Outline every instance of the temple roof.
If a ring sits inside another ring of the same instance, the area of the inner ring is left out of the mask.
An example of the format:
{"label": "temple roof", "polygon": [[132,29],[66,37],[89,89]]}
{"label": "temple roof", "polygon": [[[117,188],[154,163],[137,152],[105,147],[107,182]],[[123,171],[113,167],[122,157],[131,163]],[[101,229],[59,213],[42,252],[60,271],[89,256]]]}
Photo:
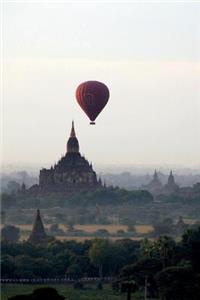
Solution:
{"label": "temple roof", "polygon": [[58,172],[63,172],[73,170],[88,171],[92,171],[92,167],[86,159],[79,153],[71,152],[67,152],[65,156],[61,158],[55,166],[55,171]]}

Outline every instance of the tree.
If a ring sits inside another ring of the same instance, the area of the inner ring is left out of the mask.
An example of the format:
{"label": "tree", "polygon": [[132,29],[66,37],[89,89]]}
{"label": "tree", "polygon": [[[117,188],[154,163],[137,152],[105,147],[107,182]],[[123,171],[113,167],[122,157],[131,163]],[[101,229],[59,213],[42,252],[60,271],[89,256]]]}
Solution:
{"label": "tree", "polygon": [[152,258],[156,258],[161,260],[163,264],[163,268],[170,265],[172,261],[176,244],[174,240],[170,237],[166,236],[161,236],[156,240],[152,242],[146,239],[143,242],[141,248],[142,256],[148,258],[146,257]]}
{"label": "tree", "polygon": [[151,258],[145,258],[138,261],[134,264],[123,267],[120,273],[120,276],[121,280],[135,280],[138,285],[144,287],[145,285],[145,280],[147,277],[148,281],[148,292],[150,297],[155,297],[157,292],[156,287],[156,283],[154,277],[155,274],[162,270],[162,263],[159,259]]}
{"label": "tree", "polygon": [[69,266],[66,272],[66,277],[77,280],[81,278],[82,277],[82,273],[78,264],[74,264],[70,266]]}
{"label": "tree", "polygon": [[137,283],[133,280],[129,281],[123,281],[121,284],[121,291],[122,293],[126,292],[127,294],[127,300],[131,300],[131,294],[137,291],[138,287]]}
{"label": "tree", "polygon": [[70,264],[73,265],[78,265],[81,273],[82,273],[83,276],[88,276],[88,275],[92,270],[93,272],[93,268],[94,268],[90,261],[89,257],[85,255],[71,255],[70,260]]}
{"label": "tree", "polygon": [[159,273],[156,276],[157,283],[161,299],[170,300],[186,300],[190,299],[193,300],[198,300],[199,298],[199,285],[195,284],[197,283],[197,278],[195,278],[193,271],[191,267],[191,266],[184,267],[180,267],[174,266],[176,267],[169,267],[163,270]]}
{"label": "tree", "polygon": [[163,268],[170,265],[173,257],[174,251],[176,244],[174,240],[170,237],[166,236],[162,236],[153,244],[155,245],[155,249],[157,250],[159,254],[159,258],[160,258],[163,264]]}
{"label": "tree", "polygon": [[8,255],[2,255],[1,260],[1,274],[3,278],[11,278],[15,277],[13,275],[15,266],[13,257]]}
{"label": "tree", "polygon": [[53,272],[52,272],[54,277],[64,277],[66,271],[70,264],[70,259],[72,254],[66,249],[66,250],[60,252],[55,255],[49,257],[49,259],[51,262],[51,270],[53,270]]}
{"label": "tree", "polygon": [[183,257],[186,259],[191,261],[194,271],[200,273],[200,227],[196,228],[198,229],[191,230],[187,230],[183,236],[182,237],[181,245],[183,246]]}
{"label": "tree", "polygon": [[15,193],[19,191],[20,189],[20,184],[18,182],[14,181],[9,181],[7,185],[7,189],[9,193]]}
{"label": "tree", "polygon": [[52,242],[48,244],[47,248],[49,252],[50,252],[54,255],[55,255],[59,253],[64,250],[64,245],[61,241],[57,240],[56,240],[52,241]]}
{"label": "tree", "polygon": [[104,273],[104,269],[106,265],[108,266],[112,258],[111,244],[110,243],[108,240],[100,239],[95,239],[93,242],[91,247],[89,251],[89,257],[92,263],[98,268],[99,272],[99,277],[102,278]]}
{"label": "tree", "polygon": [[13,206],[15,206],[16,202],[16,199],[14,195],[9,194],[5,193],[2,193],[1,198],[1,200],[2,208],[6,208],[5,209],[9,208]]}
{"label": "tree", "polygon": [[12,225],[7,225],[2,228],[1,233],[2,239],[3,239],[9,242],[15,243],[19,240],[20,236],[20,229]]}
{"label": "tree", "polygon": [[15,259],[15,268],[14,272],[15,278],[34,278],[34,277],[35,260],[34,259],[27,255],[18,255]]}
{"label": "tree", "polygon": [[115,245],[120,247],[123,251],[124,252],[123,255],[124,262],[123,266],[125,265],[132,264],[136,261],[138,257],[138,253],[140,248],[140,242],[131,240],[129,239],[123,239],[121,240],[117,240],[115,243]]}

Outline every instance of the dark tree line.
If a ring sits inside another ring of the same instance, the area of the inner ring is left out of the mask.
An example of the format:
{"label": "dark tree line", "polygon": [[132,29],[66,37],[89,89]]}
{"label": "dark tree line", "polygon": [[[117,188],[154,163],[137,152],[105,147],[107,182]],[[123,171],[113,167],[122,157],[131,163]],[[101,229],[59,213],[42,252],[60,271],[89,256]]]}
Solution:
{"label": "dark tree line", "polygon": [[93,191],[83,191],[66,195],[50,193],[45,196],[41,196],[33,195],[27,191],[26,193],[13,193],[12,195],[4,193],[1,195],[2,201],[2,209],[8,209],[13,207],[24,208],[36,208],[38,207],[43,208],[56,207],[54,206],[63,207],[70,207],[77,206],[86,207],[98,205],[117,205],[130,204],[153,203],[153,196],[147,191],[143,190],[129,191],[115,187],[108,187],[106,188],[93,190]]}
{"label": "dark tree line", "polygon": [[140,242],[129,240],[119,240],[114,242],[106,239],[95,239],[81,243],[74,241],[52,241],[48,245],[38,246],[25,242],[16,243],[2,242],[2,278],[61,278],[65,277],[77,280],[83,277],[97,277],[101,278],[107,276],[114,277],[113,288],[125,291],[130,295],[132,291],[138,289],[143,291],[146,281],[148,288],[148,296],[153,298],[160,295],[161,299],[170,300],[195,300],[200,299],[200,226],[199,228],[186,231],[179,242],[174,241],[171,237],[163,236],[153,241],[147,239]]}

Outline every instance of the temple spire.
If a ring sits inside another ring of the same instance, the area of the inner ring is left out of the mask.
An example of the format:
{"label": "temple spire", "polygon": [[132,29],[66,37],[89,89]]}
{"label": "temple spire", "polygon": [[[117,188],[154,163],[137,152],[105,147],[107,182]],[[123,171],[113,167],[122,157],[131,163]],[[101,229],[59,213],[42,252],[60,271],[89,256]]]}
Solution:
{"label": "temple spire", "polygon": [[29,238],[29,242],[36,244],[38,244],[46,242],[47,238],[47,236],[45,232],[44,227],[40,214],[40,210],[38,208],[37,211],[36,216],[32,231]]}
{"label": "temple spire", "polygon": [[168,185],[174,185],[175,183],[174,177],[171,169],[170,174],[168,178]]}
{"label": "temple spire", "polygon": [[67,143],[67,153],[79,153],[79,147],[78,138],[77,140],[74,126],[74,121],[72,121],[72,126],[70,136]]}
{"label": "temple spire", "polygon": [[70,137],[76,137],[76,135],[74,125],[74,121],[72,121],[72,126],[71,130]]}
{"label": "temple spire", "polygon": [[158,180],[158,176],[157,171],[155,168],[153,179],[154,177],[154,180]]}

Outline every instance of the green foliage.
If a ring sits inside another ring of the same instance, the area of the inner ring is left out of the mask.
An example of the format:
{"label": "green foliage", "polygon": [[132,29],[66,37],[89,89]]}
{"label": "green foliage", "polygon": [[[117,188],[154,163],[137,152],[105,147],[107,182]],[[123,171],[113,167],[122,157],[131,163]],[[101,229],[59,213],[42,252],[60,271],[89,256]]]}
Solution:
{"label": "green foliage", "polygon": [[65,242],[55,241],[51,242],[47,245],[40,246],[33,245],[29,242],[25,242],[16,244],[11,244],[4,241],[2,244],[2,278],[45,278],[64,277],[70,266],[72,271],[74,265],[78,266],[78,275],[76,274],[75,278],[82,276],[83,274],[87,276],[96,276],[97,272],[94,266],[90,262],[89,258],[87,255],[88,250],[91,243],[86,241],[85,243],[78,243],[74,241]]}
{"label": "green foliage", "polygon": [[141,246],[141,253],[143,257],[150,258],[154,258],[158,259],[162,262],[164,267],[172,264],[173,258],[174,253],[176,245],[175,241],[170,237],[166,236],[161,236],[156,240],[154,241],[144,240]]}
{"label": "green foliage", "polygon": [[153,275],[162,270],[162,264],[160,260],[159,259],[149,258],[145,258],[147,259],[142,259],[136,262],[135,264],[126,266],[123,268],[122,269],[120,275],[121,278],[132,279],[136,280],[138,284],[143,285],[144,285],[145,277],[151,278]]}
{"label": "green foliage", "polygon": [[21,187],[19,183],[15,181],[9,181],[7,185],[7,189],[8,193],[15,193],[19,191]]}
{"label": "green foliage", "polygon": [[80,269],[78,264],[73,264],[69,266],[66,272],[66,277],[77,280],[81,278],[83,275],[84,274],[80,271],[82,270]]}
{"label": "green foliage", "polygon": [[183,248],[184,254],[184,258],[191,261],[193,267],[195,271],[200,273],[200,227],[196,228],[198,229],[191,230],[187,230],[184,235],[183,235],[181,244]]}
{"label": "green foliage", "polygon": [[[114,242],[106,239],[95,239],[81,243],[74,241],[52,241],[47,245],[39,246],[31,244],[27,242],[13,244],[5,241],[2,242],[2,278],[56,278],[70,277],[77,281],[82,277],[98,277],[109,276],[119,278],[115,286],[115,291],[119,289],[121,283],[134,281],[138,285],[140,289],[144,288],[145,279],[148,283],[148,291],[149,297],[157,297],[158,290],[162,299],[171,300],[183,300],[187,299],[196,300],[200,298],[200,237],[200,228],[192,230],[188,230],[183,236],[181,241],[176,242],[171,238],[167,236],[162,236],[154,241],[144,240],[142,243],[126,239],[119,240]],[[129,297],[131,294],[132,289],[129,289]]]}
{"label": "green foliage", "polygon": [[153,297],[157,296],[156,293],[156,283],[154,278],[155,274],[162,270],[162,263],[159,259],[151,258],[145,258],[147,259],[142,259],[138,261],[134,264],[132,265],[128,265],[121,269],[120,278],[121,281],[126,280],[134,280],[140,287],[144,287],[145,283],[145,280],[148,279],[148,286],[149,296]]}
{"label": "green foliage", "polygon": [[131,281],[123,281],[121,284],[121,292],[123,293],[128,291],[132,291],[130,292],[133,293],[138,289],[138,285],[137,284],[134,280],[129,280]]}
{"label": "green foliage", "polygon": [[197,287],[196,283],[196,279],[194,275],[193,271],[191,267],[178,267],[174,266],[176,267],[170,267],[165,269],[159,273],[158,273],[156,277],[159,291],[161,296],[162,297],[167,300],[184,300],[193,299],[198,300],[199,296],[200,288]]}
{"label": "green foliage", "polygon": [[102,290],[103,289],[103,285],[101,280],[99,281],[98,282],[96,286],[97,291],[98,290]]}
{"label": "green foliage", "polygon": [[129,280],[131,281],[122,281],[121,284],[121,293],[127,293],[127,300],[131,300],[131,294],[136,292],[138,288],[138,287],[137,283],[133,280]]}
{"label": "green foliage", "polygon": [[2,238],[3,239],[9,242],[15,243],[19,240],[20,236],[20,229],[12,225],[6,225],[2,228],[1,232],[1,236]]}
{"label": "green foliage", "polygon": [[75,281],[73,285],[73,288],[76,289],[82,290],[84,287],[83,283],[79,281]]}
{"label": "green foliage", "polygon": [[15,206],[16,204],[16,196],[12,194],[2,193],[1,196],[1,202],[2,208],[7,209]]}
{"label": "green foliage", "polygon": [[110,241],[106,240],[99,239],[95,239],[92,243],[92,245],[89,251],[89,257],[91,261],[99,270],[99,275],[100,279],[102,277],[104,273],[104,269],[107,265],[111,263],[112,257],[112,249]]}
{"label": "green foliage", "polygon": [[92,244],[89,250],[89,257],[92,263],[98,268],[99,272],[99,277],[106,276],[106,275],[113,276],[117,274],[122,266],[127,262],[129,257],[126,249],[123,244],[124,243],[115,243],[108,240],[96,239],[94,240],[93,240]]}
{"label": "green foliage", "polygon": [[[16,194],[12,201],[15,201],[15,206],[25,208],[34,208],[41,207],[39,208],[62,207],[72,207],[76,206],[81,207],[93,207],[96,205],[114,205],[135,204],[135,205],[143,203],[143,204],[152,203],[153,201],[153,196],[147,191],[140,190],[134,191],[128,191],[124,189],[109,187],[105,189],[98,189],[91,191],[83,191],[71,194],[65,196],[61,194],[49,194],[45,196],[40,196],[36,197],[26,194]],[[4,201],[2,206],[6,205],[6,201]]]}
{"label": "green foliage", "polygon": [[6,278],[10,278],[14,277],[13,275],[13,271],[15,267],[14,258],[12,256],[8,255],[7,256],[6,254],[1,257],[1,272],[5,277]]}

